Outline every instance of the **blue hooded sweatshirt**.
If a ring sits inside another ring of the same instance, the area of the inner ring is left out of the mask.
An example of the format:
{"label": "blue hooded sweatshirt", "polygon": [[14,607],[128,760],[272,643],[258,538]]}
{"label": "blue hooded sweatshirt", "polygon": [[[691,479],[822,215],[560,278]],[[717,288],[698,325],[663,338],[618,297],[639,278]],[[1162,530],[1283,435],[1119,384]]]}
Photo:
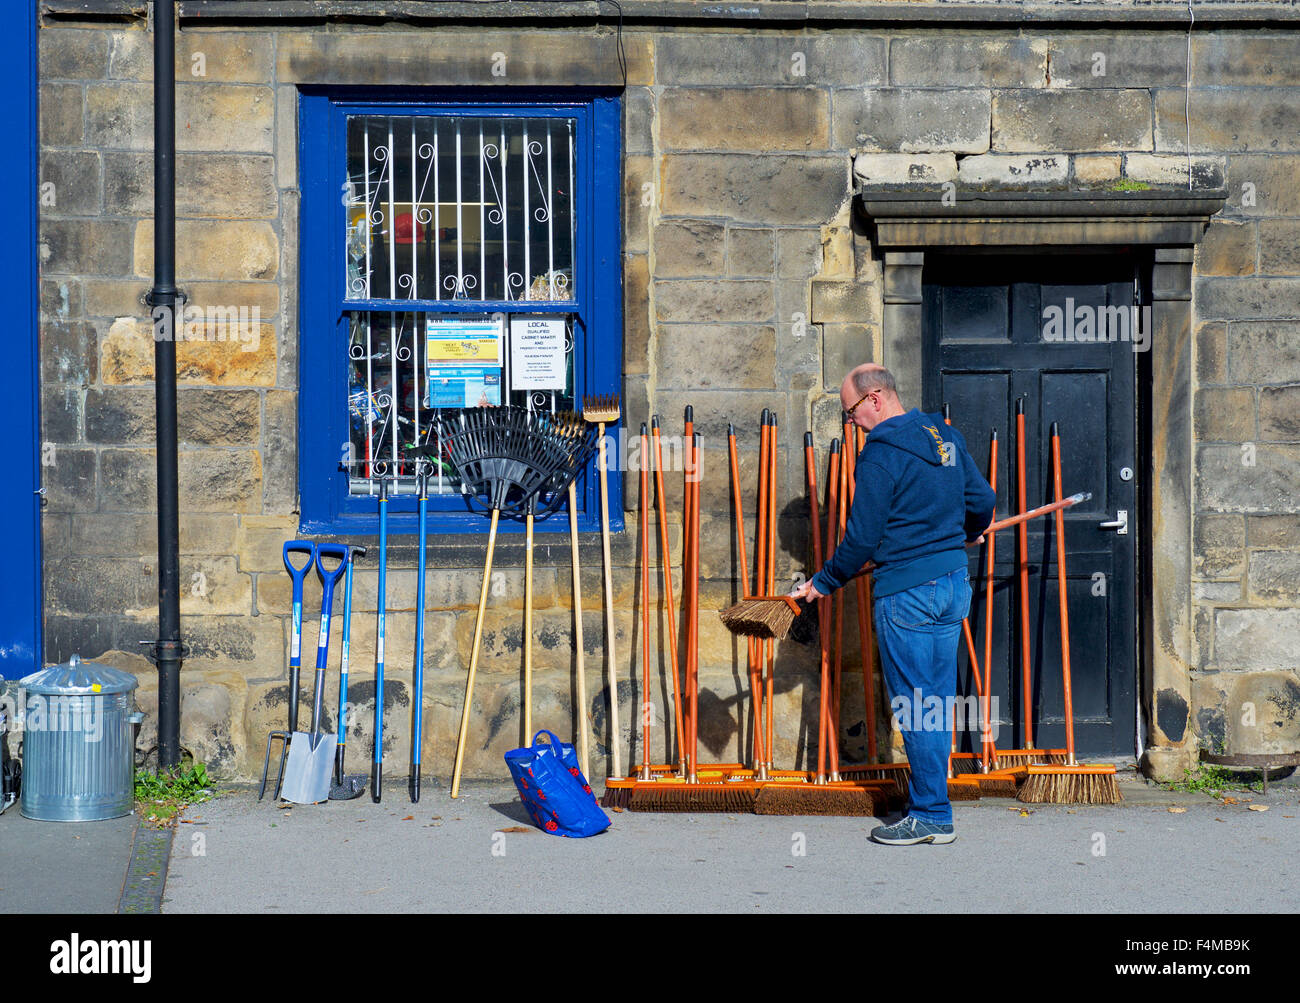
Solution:
{"label": "blue hooded sweatshirt", "polygon": [[966,542],[979,536],[992,520],[996,499],[993,491],[974,463],[959,431],[945,424],[941,416],[912,410],[881,422],[870,432],[857,460],[855,494],[843,541],[813,579],[814,588],[825,595],[843,586],[869,561],[875,562],[873,595],[878,598],[911,588],[967,565]]}

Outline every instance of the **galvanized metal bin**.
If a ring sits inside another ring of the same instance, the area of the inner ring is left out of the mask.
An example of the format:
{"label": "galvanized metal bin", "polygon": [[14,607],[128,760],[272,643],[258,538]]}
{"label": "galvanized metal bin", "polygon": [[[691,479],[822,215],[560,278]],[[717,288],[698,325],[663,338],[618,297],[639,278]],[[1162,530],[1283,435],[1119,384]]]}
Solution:
{"label": "galvanized metal bin", "polygon": [[66,663],[47,668],[20,680],[24,690],[23,775],[20,804],[21,815],[30,819],[54,821],[86,821],[116,818],[132,811],[134,798],[134,723],[140,719],[133,711],[133,693],[139,683],[134,675],[100,664],[82,661],[76,654]]}

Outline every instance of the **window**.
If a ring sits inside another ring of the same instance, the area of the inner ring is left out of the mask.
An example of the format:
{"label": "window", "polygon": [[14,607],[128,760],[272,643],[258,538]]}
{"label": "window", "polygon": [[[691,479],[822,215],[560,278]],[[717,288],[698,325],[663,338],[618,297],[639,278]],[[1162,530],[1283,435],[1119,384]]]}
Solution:
{"label": "window", "polygon": [[[407,450],[428,441],[437,409],[507,403],[558,411],[578,408],[584,395],[619,391],[622,335],[619,235],[619,109],[616,97],[570,95],[503,102],[399,96],[383,102],[350,94],[307,92],[300,99],[300,164],[302,191],[299,423],[299,475],[302,529],[314,533],[375,532],[379,478],[389,478],[391,529],[414,529],[415,468]],[[433,532],[475,532],[487,528],[482,515],[469,510],[453,467],[436,463],[429,484],[430,527]],[[596,529],[596,484],[593,468],[578,481],[579,528]],[[537,528],[567,529],[567,519],[556,518]]]}

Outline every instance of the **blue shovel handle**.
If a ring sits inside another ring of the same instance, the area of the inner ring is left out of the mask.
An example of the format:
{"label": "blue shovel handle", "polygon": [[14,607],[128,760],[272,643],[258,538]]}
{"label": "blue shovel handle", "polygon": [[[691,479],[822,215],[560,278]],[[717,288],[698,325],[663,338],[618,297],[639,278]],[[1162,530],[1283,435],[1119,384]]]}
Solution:
{"label": "blue shovel handle", "polygon": [[[297,731],[299,672],[301,663],[302,609],[305,577],[316,560],[317,547],[313,541],[294,540],[285,542],[283,549],[283,561],[292,581],[292,604],[293,624],[290,654],[290,677],[288,701],[288,729],[290,733]],[[290,554],[305,554],[309,559],[300,567],[296,566],[290,558]]]}
{"label": "blue shovel handle", "polygon": [[[316,667],[320,671],[326,667],[328,648],[329,628],[335,587],[345,574],[348,564],[348,549],[347,545],[331,544],[318,544],[316,551],[316,568],[322,583],[322,605]],[[336,558],[339,563],[331,569],[327,569],[324,562],[327,557]]]}

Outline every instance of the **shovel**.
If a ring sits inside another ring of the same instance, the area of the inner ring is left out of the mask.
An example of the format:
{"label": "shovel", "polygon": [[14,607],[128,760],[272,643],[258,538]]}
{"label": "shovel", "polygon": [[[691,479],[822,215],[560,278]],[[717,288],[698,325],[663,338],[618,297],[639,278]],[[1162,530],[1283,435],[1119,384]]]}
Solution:
{"label": "shovel", "polygon": [[[281,794],[282,799],[295,803],[310,804],[325,801],[329,796],[337,742],[337,733],[321,734],[320,729],[322,715],[324,674],[328,658],[329,629],[334,588],[347,569],[348,547],[335,544],[321,544],[317,546],[316,567],[322,582],[322,602],[314,688],[312,724],[310,733],[294,732],[290,742]],[[339,563],[333,569],[327,570],[324,563],[326,557],[336,558]]]}
{"label": "shovel", "polygon": [[[284,777],[286,755],[292,735],[296,731],[298,707],[304,580],[316,558],[316,543],[306,540],[285,541],[283,549],[283,561],[292,581],[293,622],[290,655],[290,677],[288,697],[288,731],[272,731],[268,736],[259,799],[263,798],[267,784],[270,754],[275,739],[281,739],[281,749],[274,797],[278,802]],[[290,554],[306,554],[308,559],[300,567],[293,564],[290,558]]]}

